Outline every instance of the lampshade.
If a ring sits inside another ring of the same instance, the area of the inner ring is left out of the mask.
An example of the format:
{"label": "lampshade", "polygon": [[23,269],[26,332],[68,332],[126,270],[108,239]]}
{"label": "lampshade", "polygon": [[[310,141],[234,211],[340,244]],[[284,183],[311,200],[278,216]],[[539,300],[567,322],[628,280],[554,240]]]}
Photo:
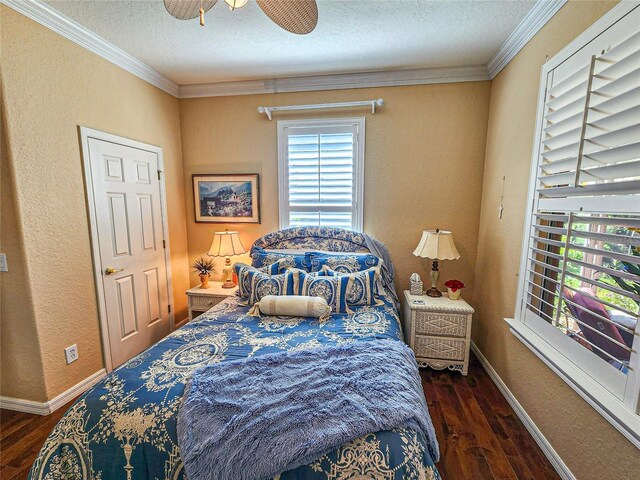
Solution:
{"label": "lampshade", "polygon": [[452,232],[448,231],[434,230],[424,230],[420,241],[413,253],[413,255],[434,260],[451,260],[460,258],[454,242]]}
{"label": "lampshade", "polygon": [[245,253],[246,251],[239,237],[238,232],[234,231],[227,231],[223,232],[215,232],[213,241],[208,253],[209,256],[220,257],[238,255]]}

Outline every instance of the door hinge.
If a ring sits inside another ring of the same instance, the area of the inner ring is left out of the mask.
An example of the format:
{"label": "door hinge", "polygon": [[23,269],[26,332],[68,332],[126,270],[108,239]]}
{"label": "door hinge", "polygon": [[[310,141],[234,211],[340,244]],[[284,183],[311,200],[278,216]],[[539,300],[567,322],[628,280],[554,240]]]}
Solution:
{"label": "door hinge", "polygon": [[166,242],[163,238],[162,243],[163,241],[163,249],[166,249]]}
{"label": "door hinge", "polygon": [[168,308],[168,312],[171,313],[171,306],[169,303]]}
{"label": "door hinge", "polygon": [[159,181],[161,178],[161,173],[163,173],[159,170],[157,170],[157,177]]}

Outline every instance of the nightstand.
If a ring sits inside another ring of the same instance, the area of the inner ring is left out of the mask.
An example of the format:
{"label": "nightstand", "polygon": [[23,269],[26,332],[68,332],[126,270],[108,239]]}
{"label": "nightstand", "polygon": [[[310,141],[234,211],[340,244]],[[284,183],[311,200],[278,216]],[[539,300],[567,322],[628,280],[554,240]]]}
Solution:
{"label": "nightstand", "polygon": [[418,365],[422,367],[431,367],[438,370],[447,369],[460,371],[463,375],[467,375],[469,358],[472,317],[474,310],[464,299],[452,300],[445,295],[437,298],[425,296],[410,295],[409,291],[405,291],[405,302],[403,324],[405,339],[410,347],[414,351]]}
{"label": "nightstand", "polygon": [[222,288],[222,282],[210,282],[209,287],[205,289],[200,288],[200,286],[194,287],[186,291],[188,302],[189,322],[199,315],[205,312],[229,296],[234,296],[238,290],[237,286],[233,288]]}

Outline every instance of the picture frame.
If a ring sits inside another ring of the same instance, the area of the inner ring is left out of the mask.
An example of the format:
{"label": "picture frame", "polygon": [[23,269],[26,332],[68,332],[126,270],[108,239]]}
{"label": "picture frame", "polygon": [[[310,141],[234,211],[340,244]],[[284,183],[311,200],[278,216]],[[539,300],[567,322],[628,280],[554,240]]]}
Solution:
{"label": "picture frame", "polygon": [[195,223],[260,223],[260,197],[259,174],[193,174],[192,179],[194,199]]}

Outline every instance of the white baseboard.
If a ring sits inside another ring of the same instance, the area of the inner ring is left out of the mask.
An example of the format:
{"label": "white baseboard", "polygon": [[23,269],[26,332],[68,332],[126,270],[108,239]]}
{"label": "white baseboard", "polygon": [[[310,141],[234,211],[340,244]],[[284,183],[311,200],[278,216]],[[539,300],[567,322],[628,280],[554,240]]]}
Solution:
{"label": "white baseboard", "polygon": [[49,412],[47,404],[45,403],[3,396],[0,399],[0,408],[8,410],[40,415],[47,415]]}
{"label": "white baseboard", "polygon": [[0,408],[27,413],[42,415],[48,415],[67,403],[90,388],[106,376],[106,369],[101,369],[59,395],[46,402],[37,402],[29,400],[0,396]]}
{"label": "white baseboard", "polygon": [[576,478],[546,438],[538,428],[522,406],[485,357],[472,340],[471,345],[471,349],[492,380],[526,428],[559,475],[564,480],[576,480]]}

